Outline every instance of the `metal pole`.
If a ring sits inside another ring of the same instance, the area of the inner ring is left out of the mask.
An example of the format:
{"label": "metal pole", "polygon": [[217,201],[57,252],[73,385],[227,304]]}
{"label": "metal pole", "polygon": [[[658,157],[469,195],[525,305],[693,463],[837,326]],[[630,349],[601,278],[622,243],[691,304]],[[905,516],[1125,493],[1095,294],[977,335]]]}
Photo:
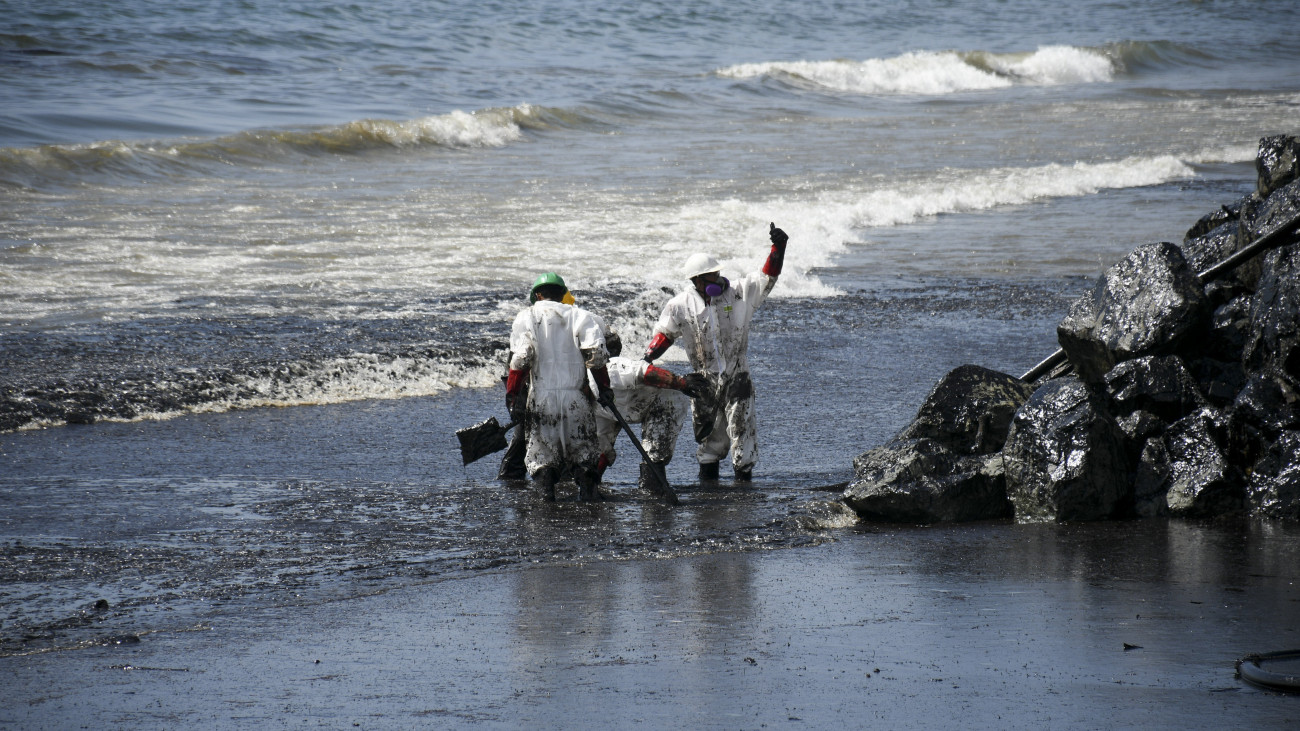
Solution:
{"label": "metal pole", "polygon": [[[1288,221],[1217,264],[1198,274],[1198,279],[1202,284],[1210,282],[1263,252],[1278,245],[1289,234],[1292,238],[1300,237],[1300,229],[1293,228],[1300,223],[1300,214]],[[1049,372],[1066,359],[1065,349],[1059,349],[1049,356],[1020,377],[1021,381],[1032,382]]]}

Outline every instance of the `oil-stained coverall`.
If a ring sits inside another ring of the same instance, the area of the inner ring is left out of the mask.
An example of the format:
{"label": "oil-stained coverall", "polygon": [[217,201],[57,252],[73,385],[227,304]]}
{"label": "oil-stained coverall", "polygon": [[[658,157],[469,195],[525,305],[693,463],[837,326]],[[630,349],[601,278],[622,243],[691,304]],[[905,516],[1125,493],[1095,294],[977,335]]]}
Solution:
{"label": "oil-stained coverall", "polygon": [[[754,392],[747,359],[749,328],[753,315],[772,290],[782,269],[787,235],[773,224],[770,230],[771,252],[761,271],[749,273],[734,283],[727,281],[724,291],[711,296],[701,292],[702,286],[689,288],[670,299],[655,326],[644,360],[650,361],[662,354],[674,341],[684,348],[691,366],[697,371],[707,373],[715,379],[719,405],[712,428],[697,448],[697,460],[703,466],[715,465],[731,451],[732,466],[738,476],[747,479],[758,459],[757,427],[754,406]],[[694,283],[696,275],[688,273]]]}
{"label": "oil-stained coverall", "polygon": [[[628,424],[641,424],[641,443],[653,463],[662,465],[671,461],[680,429],[688,410],[689,399],[679,390],[685,387],[682,377],[643,361],[620,357],[609,359],[607,366],[616,406]],[[616,458],[615,442],[621,427],[611,412],[603,406],[597,406],[596,415],[603,466],[613,465]]]}
{"label": "oil-stained coverall", "polygon": [[594,478],[600,451],[595,416],[595,399],[587,385],[588,368],[603,371],[608,358],[601,326],[591,314],[581,308],[548,300],[539,300],[518,314],[513,324],[510,344],[512,377],[517,373],[526,373],[528,378],[526,468],[535,479],[545,470],[553,470],[552,477],[568,468],[575,475],[591,474]]}

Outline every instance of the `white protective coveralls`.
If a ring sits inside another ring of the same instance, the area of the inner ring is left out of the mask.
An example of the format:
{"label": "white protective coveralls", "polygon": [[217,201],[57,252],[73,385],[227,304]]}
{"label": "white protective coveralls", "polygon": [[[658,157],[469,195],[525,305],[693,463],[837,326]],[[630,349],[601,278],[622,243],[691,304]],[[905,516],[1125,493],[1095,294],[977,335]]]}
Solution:
{"label": "white protective coveralls", "polygon": [[[623,357],[609,358],[607,366],[611,386],[619,412],[629,424],[641,424],[641,442],[652,462],[666,463],[671,460],[681,427],[689,408],[689,399],[681,392],[674,389],[645,385],[645,373],[652,365],[642,360],[633,360]],[[603,406],[597,405],[596,416],[600,446],[608,465],[612,465],[616,458],[615,442],[622,427],[612,413]]]}
{"label": "white protective coveralls", "polygon": [[697,458],[700,464],[716,463],[731,450],[733,466],[737,471],[751,469],[758,459],[757,430],[752,383],[747,358],[749,328],[752,316],[775,286],[777,277],[758,270],[732,282],[726,290],[706,304],[703,297],[693,287],[674,296],[666,305],[654,329],[654,335],[662,334],[683,348],[693,369],[719,379],[719,408],[712,432],[697,448]]}
{"label": "white protective coveralls", "polygon": [[518,314],[513,324],[510,345],[512,353],[510,369],[529,371],[527,447],[524,465],[533,476],[545,468],[580,467],[594,471],[600,452],[594,411],[595,399],[585,391],[588,369],[604,366],[608,359],[602,328],[594,316],[581,308],[547,300],[540,300]]}

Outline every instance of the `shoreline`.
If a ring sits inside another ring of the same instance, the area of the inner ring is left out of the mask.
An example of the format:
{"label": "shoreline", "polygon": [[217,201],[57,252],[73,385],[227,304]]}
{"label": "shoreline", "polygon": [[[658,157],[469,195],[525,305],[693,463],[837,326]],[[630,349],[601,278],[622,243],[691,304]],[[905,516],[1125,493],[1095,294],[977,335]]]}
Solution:
{"label": "shoreline", "polygon": [[1127,524],[802,527],[810,503],[829,496],[813,489],[851,476],[850,456],[896,432],[940,374],[966,361],[1013,370],[1038,355],[1059,300],[981,303],[971,292],[919,293],[894,307],[851,312],[845,304],[772,303],[751,341],[764,453],[751,487],[692,485],[691,440],[684,435],[668,474],[685,500],[671,510],[635,488],[636,462],[625,450],[608,475],[614,499],[597,507],[564,500],[547,508],[531,489],[497,483],[492,459],[462,467],[453,432],[502,409],[499,389],[465,389],[435,397],[193,415],[158,422],[106,423],[0,435],[8,489],[0,492],[4,566],[27,583],[8,585],[3,634],[21,641],[21,601],[58,623],[107,596],[112,607],[105,621],[71,632],[54,623],[54,641],[122,637],[126,642],[0,659],[11,701],[0,711],[0,727],[367,726],[605,727],[627,725],[741,728],[797,724],[931,727],[959,717],[987,727],[1187,727],[1212,719],[1274,726],[1297,719],[1295,699],[1251,690],[1231,677],[1236,657],[1295,643],[1297,526],[1153,521]]}
{"label": "shoreline", "polygon": [[[1297,601],[1294,557],[1272,557],[1292,572],[1270,578],[1231,576],[1214,543],[1233,534],[1220,525],[1082,525],[1064,531],[1004,524],[857,531],[830,545],[782,550],[530,567],[390,589],[373,595],[215,617],[206,631],[160,632],[135,643],[0,660],[11,698],[0,724],[17,728],[202,726],[222,728],[313,725],[368,727],[663,727],[744,728],[879,724],[905,728],[933,727],[959,717],[966,727],[1177,728],[1242,725],[1277,728],[1300,719],[1298,698],[1254,689],[1233,676],[1233,660],[1242,655],[1300,643],[1290,622]],[[1117,534],[1167,544],[1172,564],[1141,560],[1105,566]],[[1245,563],[1258,570],[1270,551],[1260,544]]]}

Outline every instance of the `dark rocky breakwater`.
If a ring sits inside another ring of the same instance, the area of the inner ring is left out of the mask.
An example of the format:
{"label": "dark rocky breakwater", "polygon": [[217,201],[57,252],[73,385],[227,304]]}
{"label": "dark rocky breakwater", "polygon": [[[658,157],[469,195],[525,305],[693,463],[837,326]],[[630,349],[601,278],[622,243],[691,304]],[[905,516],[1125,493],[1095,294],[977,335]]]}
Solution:
{"label": "dark rocky breakwater", "polygon": [[922,405],[915,420],[890,441],[855,458],[855,477],[841,499],[863,519],[876,521],[943,522],[1013,517],[1020,522],[1076,521],[1171,516],[1195,518],[1242,513],[1270,519],[1300,520],[1300,142],[1291,135],[1262,138],[1256,163],[1258,178],[1255,192],[1201,218],[1178,244],[1163,242],[1142,245],[1104,273],[1093,289],[1075,302],[1057,329],[1061,350],[1020,378],[969,364],[946,374]]}

